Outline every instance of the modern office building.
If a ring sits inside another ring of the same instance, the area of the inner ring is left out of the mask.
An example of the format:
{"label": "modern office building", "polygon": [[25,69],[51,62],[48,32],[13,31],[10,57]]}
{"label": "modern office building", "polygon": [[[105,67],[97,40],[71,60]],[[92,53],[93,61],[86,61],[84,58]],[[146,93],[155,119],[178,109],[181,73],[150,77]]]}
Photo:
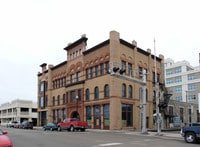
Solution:
{"label": "modern office building", "polygon": [[87,42],[88,38],[84,35],[79,39],[65,47],[63,51],[66,51],[66,60],[59,64],[54,66],[50,64],[48,65],[45,63],[41,64],[41,70],[38,74],[38,127],[48,122],[57,122],[61,121],[67,117],[77,117],[88,122],[90,128],[107,129],[125,129],[129,128],[136,129],[140,129],[144,116],[146,116],[146,128],[154,128],[154,124],[153,115],[156,111],[155,98],[155,77],[157,77],[157,81],[160,85],[164,85],[164,57],[160,55],[156,57],[152,54],[150,49],[144,50],[138,47],[136,41],[128,42],[120,38],[120,34],[115,31],[111,31],[108,39],[87,50]]}
{"label": "modern office building", "polygon": [[15,121],[22,122],[24,120],[28,120],[33,122],[35,126],[37,123],[37,103],[29,100],[23,100],[17,99],[9,103],[5,103],[1,105],[0,106],[0,117],[1,125],[5,125],[10,121]]}
{"label": "modern office building", "polygon": [[169,116],[174,117],[172,116],[177,116],[181,118],[182,123],[200,122],[199,108],[198,106],[199,102],[198,100],[198,96],[200,92],[200,66],[194,67],[191,66],[188,61],[183,61],[175,62],[171,59],[166,59],[165,62],[165,84],[168,90],[172,95],[170,103],[168,108],[169,110]]}

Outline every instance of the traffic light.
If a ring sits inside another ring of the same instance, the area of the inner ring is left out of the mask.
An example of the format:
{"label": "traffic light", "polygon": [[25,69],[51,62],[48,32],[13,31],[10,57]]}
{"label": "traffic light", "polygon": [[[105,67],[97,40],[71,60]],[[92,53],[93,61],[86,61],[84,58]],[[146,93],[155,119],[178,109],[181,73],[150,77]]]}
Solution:
{"label": "traffic light", "polygon": [[168,104],[164,102],[162,102],[158,104],[158,107],[163,109],[169,106],[168,105]]}
{"label": "traffic light", "polygon": [[116,73],[119,69],[119,67],[115,67],[117,66],[113,67],[113,72],[115,72]]}
{"label": "traffic light", "polygon": [[121,74],[125,73],[126,69],[122,68],[121,68],[119,72]]}

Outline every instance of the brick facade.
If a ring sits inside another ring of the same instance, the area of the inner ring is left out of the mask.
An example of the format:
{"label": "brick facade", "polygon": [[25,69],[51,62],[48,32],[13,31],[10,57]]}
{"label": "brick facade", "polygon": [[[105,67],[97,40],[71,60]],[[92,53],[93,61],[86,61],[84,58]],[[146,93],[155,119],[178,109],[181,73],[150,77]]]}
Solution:
{"label": "brick facade", "polygon": [[[129,128],[136,129],[140,129],[140,110],[137,106],[141,104],[139,90],[142,86],[138,81],[142,81],[142,78],[139,73],[139,70],[144,69],[147,71],[147,105],[146,103],[147,128],[154,128],[153,117],[153,113],[155,113],[155,102],[153,96],[153,92],[155,91],[155,87],[153,79],[153,75],[155,70],[154,61],[154,55],[151,54],[151,50],[149,49],[145,51],[138,47],[136,42],[129,43],[121,38],[120,40],[120,34],[115,31],[111,31],[110,34],[109,39],[91,48],[86,50],[87,40],[86,36],[84,35],[78,40],[64,48],[67,52],[67,60],[55,66],[49,64],[47,69],[45,64],[41,64],[42,72],[38,72],[38,125],[42,125],[48,122],[57,122],[62,120],[67,117],[78,117],[82,120],[88,121],[90,128],[109,129],[124,129]],[[160,55],[156,60],[157,73],[159,76],[159,82],[163,84],[164,79],[163,75],[164,71],[163,64],[164,57]],[[119,67],[120,69],[113,75],[113,67]],[[125,72],[121,74],[117,73],[125,67]]]}

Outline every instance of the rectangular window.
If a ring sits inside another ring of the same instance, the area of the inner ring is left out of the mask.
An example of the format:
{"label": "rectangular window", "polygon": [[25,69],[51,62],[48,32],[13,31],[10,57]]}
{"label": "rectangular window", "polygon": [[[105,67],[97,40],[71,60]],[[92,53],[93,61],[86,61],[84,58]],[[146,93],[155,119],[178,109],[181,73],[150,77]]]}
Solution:
{"label": "rectangular window", "polygon": [[82,90],[80,88],[78,91],[78,99],[81,100],[82,98]]}
{"label": "rectangular window", "polygon": [[106,71],[108,74],[110,69],[109,62],[107,62],[105,63],[106,67]]}
{"label": "rectangular window", "polygon": [[55,106],[55,97],[53,95],[53,106]]}
{"label": "rectangular window", "polygon": [[48,104],[48,95],[46,95],[45,98],[45,105],[47,108]]}
{"label": "rectangular window", "polygon": [[104,64],[102,62],[100,65],[100,75],[103,75],[104,73]]}
{"label": "rectangular window", "polygon": [[42,95],[40,98],[40,108],[44,108],[44,97]]}
{"label": "rectangular window", "polygon": [[45,87],[45,82],[44,81],[40,83],[40,92],[44,92],[44,87],[45,89],[44,85]]}
{"label": "rectangular window", "polygon": [[104,126],[109,126],[110,124],[110,115],[109,108],[110,110],[109,105],[110,104],[105,104],[103,107],[103,111],[104,115],[103,113],[104,119]]}
{"label": "rectangular window", "polygon": [[126,70],[126,62],[125,61],[121,61],[121,68],[122,70]]}
{"label": "rectangular window", "polygon": [[73,74],[71,75],[70,76],[70,82],[73,83],[75,82],[75,75]]}
{"label": "rectangular window", "polygon": [[93,67],[90,68],[91,74],[91,78],[93,78],[95,73],[95,68]]}
{"label": "rectangular window", "polygon": [[79,72],[81,71],[77,72],[77,81],[80,81],[81,79],[81,72]]}
{"label": "rectangular window", "polygon": [[75,91],[71,91],[70,94],[70,102],[76,102],[75,93]]}
{"label": "rectangular window", "polygon": [[99,66],[97,66],[99,65],[95,66],[95,76],[98,76],[99,74]]}
{"label": "rectangular window", "polygon": [[129,127],[133,126],[133,106],[130,104],[122,104],[121,108],[122,110],[122,127]]}
{"label": "rectangular window", "polygon": [[129,76],[133,76],[132,64],[130,63],[128,63],[128,74]]}

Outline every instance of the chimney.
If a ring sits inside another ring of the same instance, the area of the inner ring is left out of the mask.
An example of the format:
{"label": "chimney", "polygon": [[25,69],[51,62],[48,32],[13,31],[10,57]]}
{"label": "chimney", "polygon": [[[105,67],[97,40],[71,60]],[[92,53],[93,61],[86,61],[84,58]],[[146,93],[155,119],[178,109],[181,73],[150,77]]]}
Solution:
{"label": "chimney", "polygon": [[42,74],[45,70],[46,72],[46,65],[48,64],[44,63],[39,66],[42,68]]}
{"label": "chimney", "polygon": [[137,43],[134,39],[132,42],[132,46],[133,45],[137,47]]}
{"label": "chimney", "polygon": [[148,48],[147,51],[149,53],[151,53],[151,49]]}

